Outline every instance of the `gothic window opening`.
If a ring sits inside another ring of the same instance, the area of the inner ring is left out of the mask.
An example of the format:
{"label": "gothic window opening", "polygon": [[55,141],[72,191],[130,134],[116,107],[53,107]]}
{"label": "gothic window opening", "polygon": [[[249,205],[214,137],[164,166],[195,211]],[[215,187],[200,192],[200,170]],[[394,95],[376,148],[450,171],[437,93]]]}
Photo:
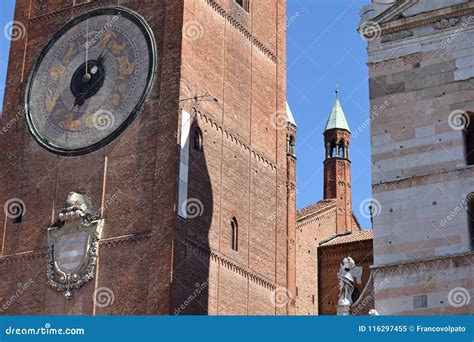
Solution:
{"label": "gothic window opening", "polygon": [[238,226],[237,221],[235,217],[233,217],[231,221],[231,246],[232,250],[237,251],[238,251]]}
{"label": "gothic window opening", "polygon": [[203,137],[201,129],[198,127],[196,127],[194,131],[193,142],[193,146],[196,151],[201,152],[203,151]]}
{"label": "gothic window opening", "polygon": [[467,117],[466,116],[465,138],[465,145],[466,161],[467,165],[474,165],[474,113],[466,113]]}
{"label": "gothic window opening", "polygon": [[338,146],[338,157],[341,157],[341,159],[344,155],[344,147],[342,143]]}
{"label": "gothic window opening", "polygon": [[249,12],[250,2],[250,0],[235,0],[235,2],[247,12]]}
{"label": "gothic window opening", "polygon": [[330,147],[330,151],[329,156],[331,158],[335,156],[336,150],[336,145],[332,143],[331,143]]}
{"label": "gothic window opening", "polygon": [[291,135],[288,140],[287,153],[293,156],[295,156],[295,140],[294,136]]}

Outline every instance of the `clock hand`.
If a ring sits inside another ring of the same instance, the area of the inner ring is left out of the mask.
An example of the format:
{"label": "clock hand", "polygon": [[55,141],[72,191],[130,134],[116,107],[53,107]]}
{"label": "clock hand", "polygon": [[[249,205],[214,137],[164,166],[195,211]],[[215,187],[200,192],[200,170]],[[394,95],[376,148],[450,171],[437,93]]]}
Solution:
{"label": "clock hand", "polygon": [[86,76],[88,73],[88,58],[89,40],[89,30],[88,19],[86,19],[86,59],[85,64],[86,62],[86,67],[85,72],[86,70]]}

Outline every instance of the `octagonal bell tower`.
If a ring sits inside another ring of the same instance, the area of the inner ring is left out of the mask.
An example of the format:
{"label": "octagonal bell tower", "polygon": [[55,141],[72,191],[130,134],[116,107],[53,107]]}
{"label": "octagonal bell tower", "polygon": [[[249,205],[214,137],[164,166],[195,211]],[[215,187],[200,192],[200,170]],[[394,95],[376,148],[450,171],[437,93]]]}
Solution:
{"label": "octagonal bell tower", "polygon": [[324,135],[325,149],[324,172],[324,199],[337,199],[336,233],[340,234],[351,231],[352,225],[352,208],[350,162],[349,158],[350,130],[338,97],[339,90],[336,87],[336,97],[325,128]]}

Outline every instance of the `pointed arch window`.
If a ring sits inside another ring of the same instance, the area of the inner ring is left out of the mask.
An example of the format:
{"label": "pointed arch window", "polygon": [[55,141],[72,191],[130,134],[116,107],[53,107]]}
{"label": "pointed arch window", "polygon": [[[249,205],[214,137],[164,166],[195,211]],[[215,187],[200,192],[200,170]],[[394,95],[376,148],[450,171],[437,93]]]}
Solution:
{"label": "pointed arch window", "polygon": [[232,250],[237,251],[238,251],[238,225],[237,221],[235,217],[233,217],[231,221],[231,246]]}

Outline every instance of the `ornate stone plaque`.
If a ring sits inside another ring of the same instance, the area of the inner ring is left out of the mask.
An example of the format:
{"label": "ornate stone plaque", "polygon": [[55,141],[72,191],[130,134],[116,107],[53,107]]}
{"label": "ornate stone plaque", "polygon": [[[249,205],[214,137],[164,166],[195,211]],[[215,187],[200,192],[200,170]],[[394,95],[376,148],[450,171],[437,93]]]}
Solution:
{"label": "ornate stone plaque", "polygon": [[65,297],[69,299],[72,297],[72,290],[80,287],[85,283],[94,277],[95,268],[98,251],[98,244],[103,224],[103,220],[93,214],[91,202],[86,195],[72,192],[68,196],[65,208],[59,212],[58,219],[55,224],[48,228],[48,245],[47,270],[48,284],[59,291],[65,291]]}

